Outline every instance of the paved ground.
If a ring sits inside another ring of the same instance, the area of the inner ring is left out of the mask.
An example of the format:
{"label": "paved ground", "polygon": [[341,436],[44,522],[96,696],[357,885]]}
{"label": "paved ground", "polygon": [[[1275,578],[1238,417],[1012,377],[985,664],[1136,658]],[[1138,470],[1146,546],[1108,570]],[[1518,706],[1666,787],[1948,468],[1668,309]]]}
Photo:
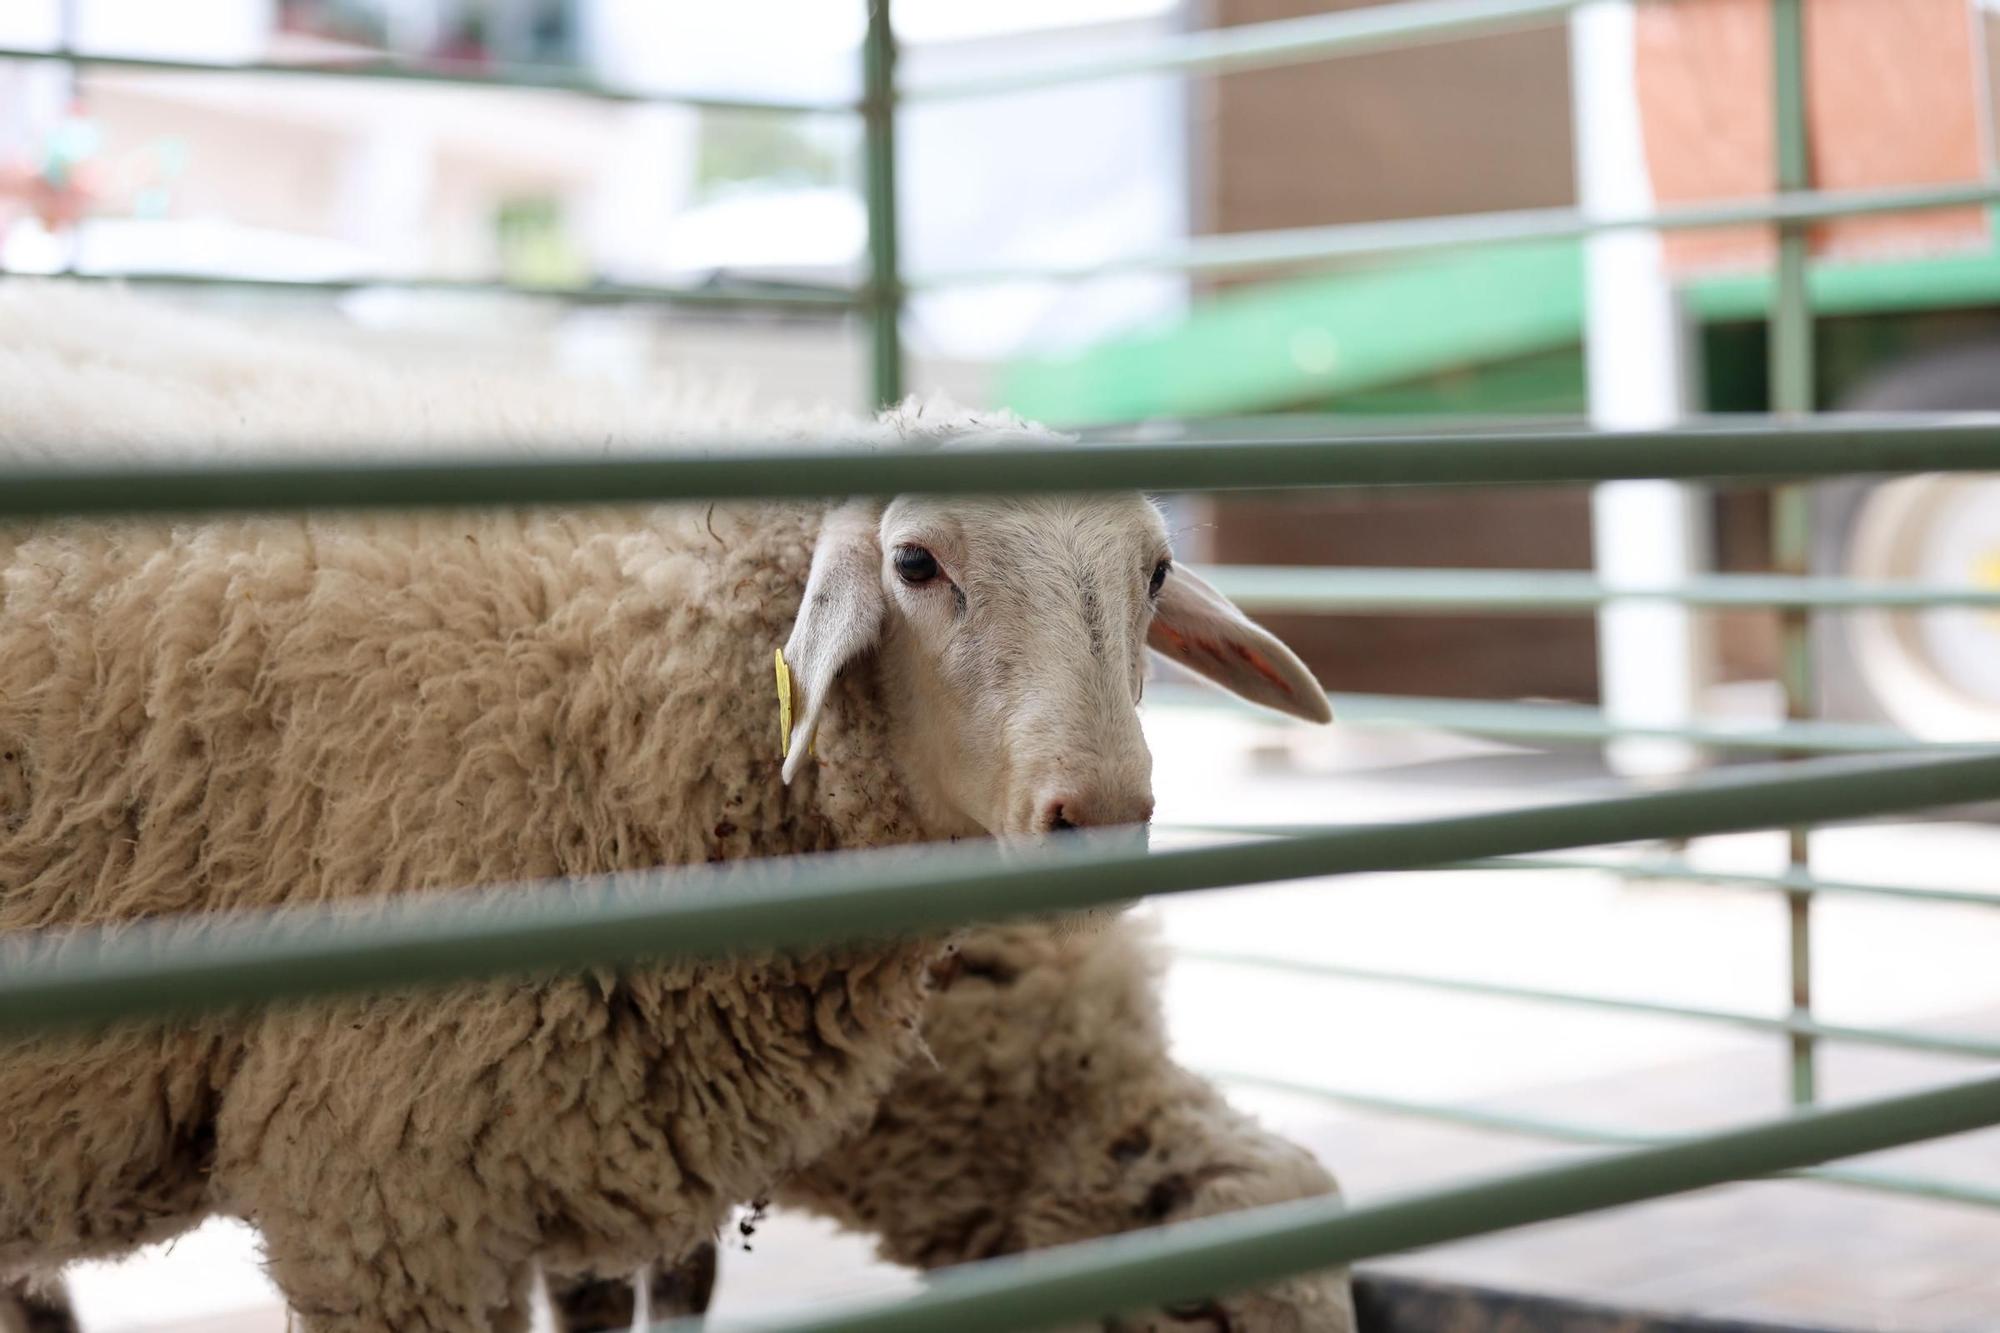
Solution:
{"label": "paved ground", "polygon": [[[1495,1109],[1612,1129],[1667,1133],[1781,1113],[1787,1088],[1783,1048],[1774,1039],[1684,1023],[1185,962],[1171,973],[1169,1003],[1178,1046],[1189,1064],[1315,1086]],[[1393,1259],[1397,1271],[1718,1316],[1930,1333],[2000,1329],[2000,1212],[1808,1183],[1750,1184]],[[1451,874],[1376,877],[1191,896],[1151,908],[1172,942],[1777,1014],[1786,998],[1785,915],[1776,897],[1740,890],[1627,882],[1603,874]],[[1303,742],[1220,714],[1153,718],[1162,821],[1356,821],[1571,797],[1605,780],[1590,755],[1534,755],[1437,739],[1315,736]],[[1816,980],[1822,1015],[1834,1021],[2000,1033],[2000,911],[1828,898],[1816,905]],[[1530,1138],[1353,1111],[1322,1099],[1239,1086],[1238,1099],[1320,1151],[1359,1202],[1520,1167],[1580,1150]],[[96,1267],[79,1277],[76,1294],[91,1329],[268,1333],[284,1326],[243,1232],[214,1227],[119,1268]],[[865,1244],[803,1219],[775,1217],[751,1245],[724,1255],[721,1312],[763,1311],[909,1283],[909,1277],[870,1262]],[[1817,841],[1822,874],[1994,890],[2000,829],[1930,824],[1831,830]],[[1837,1100],[1948,1081],[1987,1068],[1976,1062],[1836,1045],[1824,1053],[1823,1095]],[[2000,1135],[1982,1134],[1895,1154],[1867,1165],[2000,1187]],[[1772,836],[1705,840],[1693,855],[1716,868],[1775,868],[1783,850]]]}

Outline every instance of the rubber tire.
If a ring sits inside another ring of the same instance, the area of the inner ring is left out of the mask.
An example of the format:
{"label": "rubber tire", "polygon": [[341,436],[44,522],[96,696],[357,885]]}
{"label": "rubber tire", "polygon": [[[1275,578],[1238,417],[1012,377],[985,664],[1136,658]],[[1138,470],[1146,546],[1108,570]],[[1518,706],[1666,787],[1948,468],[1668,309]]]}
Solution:
{"label": "rubber tire", "polygon": [[[1980,339],[1922,353],[1889,366],[1840,402],[1834,410],[1848,413],[2000,411],[2000,339]],[[1849,616],[1834,612],[1813,617],[1813,644],[1818,676],[1818,715],[1835,720],[1893,725],[1892,718],[1861,671],[1849,635]],[[1820,577],[1848,576],[1847,558],[1856,519],[1869,495],[1882,479],[1857,478],[1818,483],[1812,493],[1811,572]]]}

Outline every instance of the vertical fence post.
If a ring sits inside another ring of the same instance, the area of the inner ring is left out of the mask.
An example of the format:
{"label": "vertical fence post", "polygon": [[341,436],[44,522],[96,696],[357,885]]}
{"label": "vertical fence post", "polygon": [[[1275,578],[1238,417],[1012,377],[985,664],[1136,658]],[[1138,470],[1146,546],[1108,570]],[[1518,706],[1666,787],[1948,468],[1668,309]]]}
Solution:
{"label": "vertical fence post", "polygon": [[898,255],[895,155],[895,44],[889,0],[868,0],[868,21],[862,49],[865,190],[869,238],[870,275],[866,303],[870,327],[872,393],[877,407],[892,404],[903,396],[904,366],[900,325],[903,298]]}
{"label": "vertical fence post", "polygon": [[[1788,418],[1802,417],[1815,409],[1813,326],[1807,282],[1807,227],[1794,222],[1778,225],[1775,279],[1769,325],[1770,406],[1775,413]],[[1781,191],[1798,191],[1810,187],[1804,59],[1803,0],[1772,0],[1772,26],[1776,187]],[[1772,564],[1780,574],[1804,575],[1810,572],[1811,486],[1794,484],[1777,488],[1772,495]],[[1781,610],[1782,681],[1788,718],[1811,716],[1815,696],[1810,613],[1801,607]],[[1809,1018],[1812,1000],[1811,953],[1811,894],[1796,889],[1787,894],[1792,1006],[1795,1017]],[[1791,1088],[1794,1102],[1807,1104],[1816,1098],[1815,1040],[1801,1033],[1791,1038]],[[1790,867],[1803,871],[1810,868],[1810,829],[1802,825],[1788,831]]]}

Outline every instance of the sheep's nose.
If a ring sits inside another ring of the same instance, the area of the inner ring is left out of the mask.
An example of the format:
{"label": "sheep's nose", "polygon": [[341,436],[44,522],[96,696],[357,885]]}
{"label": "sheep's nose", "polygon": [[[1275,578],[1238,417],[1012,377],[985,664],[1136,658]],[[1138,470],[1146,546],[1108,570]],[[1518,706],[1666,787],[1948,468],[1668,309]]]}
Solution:
{"label": "sheep's nose", "polygon": [[1071,790],[1045,798],[1040,807],[1039,827],[1045,834],[1075,829],[1146,823],[1153,817],[1154,801],[1150,794],[1135,794],[1126,798]]}

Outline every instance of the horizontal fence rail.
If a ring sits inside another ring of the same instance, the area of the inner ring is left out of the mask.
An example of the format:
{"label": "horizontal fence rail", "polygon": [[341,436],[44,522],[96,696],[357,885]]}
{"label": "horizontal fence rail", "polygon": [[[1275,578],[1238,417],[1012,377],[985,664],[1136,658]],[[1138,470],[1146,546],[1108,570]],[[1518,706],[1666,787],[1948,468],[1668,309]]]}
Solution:
{"label": "horizontal fence rail", "polygon": [[1825,1023],[1805,1016],[1768,1016],[1714,1008],[1587,993],[1253,953],[1178,947],[1173,956],[1190,962],[1380,985],[1677,1020],[1782,1035],[1805,1035],[1852,1044],[1988,1060],[2000,1060],[2000,1036],[1988,1038],[1941,1033]]}
{"label": "horizontal fence rail", "polygon": [[1219,74],[1245,72],[1517,30],[1558,20],[1585,0],[1407,0],[1400,4],[1247,24],[1137,41],[1105,54],[991,75],[905,82],[900,94],[905,102],[926,102],[984,97],[1140,74]]}
{"label": "horizontal fence rail", "polygon": [[[1329,1087],[1205,1065],[1198,1071],[1221,1082],[1305,1098],[1364,1112],[1417,1119],[1468,1129],[1600,1147],[1651,1147],[1685,1141],[1685,1137],[1574,1123],[1523,1112],[1390,1096],[1367,1091]],[[1906,1197],[2000,1209],[2000,1188],[1868,1167],[1810,1167],[1782,1173],[1810,1181]]]}
{"label": "horizontal fence rail", "polygon": [[1671,881],[1784,892],[1804,892],[1884,898],[1981,907],[2000,907],[2000,893],[1933,887],[1909,886],[1826,878],[1794,868],[1772,874],[1711,869],[1681,860],[1631,860],[1527,856],[1476,861],[1437,867],[1441,869],[1460,869],[1600,872],[1637,880]]}
{"label": "horizontal fence rail", "polygon": [[562,882],[558,892],[407,896],[372,902],[368,908],[160,922],[4,942],[0,965],[0,1035],[217,1011],[239,1004],[477,980],[508,975],[808,948],[999,918],[1078,910],[1156,894],[1422,866],[1436,862],[1760,828],[1807,819],[1826,821],[2000,797],[2000,750],[1971,755],[1909,759],[1840,759],[1721,773],[1679,789],[1455,817],[1344,827],[1310,835],[1145,854],[1094,839],[1036,848],[953,846],[758,860]]}
{"label": "horizontal fence rail", "polygon": [[12,282],[110,283],[139,286],[249,290],[280,293],[335,295],[359,291],[383,289],[442,296],[503,297],[562,302],[573,305],[647,305],[685,309],[765,311],[794,314],[837,314],[861,308],[868,298],[863,290],[778,283],[749,283],[707,287],[678,287],[598,281],[577,285],[533,284],[494,280],[385,275],[314,278],[270,278],[211,273],[73,270],[59,275],[0,270],[0,277]]}
{"label": "horizontal fence rail", "polygon": [[[1295,1274],[1796,1169],[2000,1123],[2000,1076],[1931,1091],[1818,1110],[1656,1148],[1619,1153],[1348,1209],[1334,1200],[1315,1200],[1182,1223],[1170,1228],[987,1262],[935,1275],[922,1293],[899,1300],[872,1301],[798,1317],[745,1321],[733,1327],[779,1333],[1009,1333],[1158,1304],[1201,1299],[1267,1284]],[[655,1325],[664,1333],[699,1328],[693,1320]]]}
{"label": "horizontal fence rail", "polygon": [[905,279],[910,288],[923,289],[1027,281],[1072,280],[1138,272],[1166,272],[1215,276],[1306,267],[1359,259],[1377,259],[1527,241],[1573,239],[1615,232],[1684,230],[1773,223],[1805,224],[1849,217],[1984,205],[2000,199],[2000,183],[1976,182],[1943,186],[1843,191],[1811,191],[1665,208],[1649,214],[1595,216],[1573,208],[1536,209],[1206,235],[1156,249],[1084,261],[914,273]]}
{"label": "horizontal fence rail", "polygon": [[55,61],[83,68],[117,69],[139,73],[310,78],[448,86],[461,89],[555,93],[615,103],[670,104],[715,111],[789,113],[851,113],[858,109],[857,100],[735,96],[690,90],[655,90],[607,83],[578,72],[551,66],[461,66],[442,61],[410,62],[376,58],[307,63],[258,61],[232,62],[141,56],[64,48],[0,47],[0,61]]}
{"label": "horizontal fence rail", "polygon": [[[1562,703],[1491,701],[1400,695],[1333,693],[1327,695],[1339,726],[1352,729],[1401,730],[1432,729],[1495,739],[1554,743],[1587,744],[1625,738],[1678,740],[1727,751],[1797,754],[1872,754],[1925,749],[1948,750],[1979,746],[1980,742],[1939,742],[1871,724],[1810,720],[1774,722],[1701,719],[1679,727],[1648,726],[1615,721],[1593,706]],[[1148,699],[1154,705],[1266,717],[1247,702],[1211,689],[1168,682],[1148,689]],[[1180,825],[1214,831],[1256,833],[1303,831],[1301,825],[1287,828],[1228,824]]]}
{"label": "horizontal fence rail", "polygon": [[1918,419],[1901,424],[1735,425],[1684,430],[1599,432],[1584,430],[1497,432],[1482,436],[1402,434],[1313,440],[1007,447],[938,452],[757,448],[745,443],[721,452],[609,458],[491,456],[367,462],[298,461],[89,469],[0,469],[0,516],[427,506],[817,498],[855,494],[1010,494],[1139,488],[1157,491],[1275,489],[1338,486],[1465,486],[1645,479],[1763,479],[1868,473],[2000,471],[2000,417]]}
{"label": "horizontal fence rail", "polygon": [[[1587,431],[1595,425],[1587,415],[1575,413],[1502,413],[1449,415],[1430,413],[1319,411],[1248,416],[1232,415],[1194,419],[1170,418],[1129,420],[1077,427],[1073,434],[1084,443],[1233,443],[1245,440],[1306,442],[1350,438],[1460,436],[1485,438]],[[1692,413],[1674,420],[1673,429],[1681,433],[1757,429],[1775,425],[1836,424],[1845,429],[1899,429],[1915,425],[1965,423],[2000,415],[1985,411],[1841,411],[1817,416],[1802,424],[1799,418],[1754,412]]]}
{"label": "horizontal fence rail", "polygon": [[1310,613],[1351,612],[1427,614],[1441,610],[1511,613],[1590,611],[1615,602],[1664,602],[1704,608],[1808,608],[1817,610],[1967,608],[2000,609],[2000,586],[1954,586],[1756,574],[1711,575],[1655,587],[1614,585],[1589,572],[1515,569],[1333,568],[1229,565],[1201,567],[1201,575],[1247,610]]}
{"label": "horizontal fence rail", "polygon": [[[1807,892],[2000,909],[2000,893],[1976,890],[1902,885],[1827,878],[1795,868],[1766,873],[1709,869],[1684,860],[1524,855],[1444,862],[1415,869],[1416,874],[1461,871],[1533,871],[1540,877],[1548,872],[1601,874],[1631,880],[1692,884],[1782,893]],[[1324,831],[1334,825],[1261,825],[1177,822],[1154,825],[1155,834],[1189,833],[1232,836],[1291,836]]]}

